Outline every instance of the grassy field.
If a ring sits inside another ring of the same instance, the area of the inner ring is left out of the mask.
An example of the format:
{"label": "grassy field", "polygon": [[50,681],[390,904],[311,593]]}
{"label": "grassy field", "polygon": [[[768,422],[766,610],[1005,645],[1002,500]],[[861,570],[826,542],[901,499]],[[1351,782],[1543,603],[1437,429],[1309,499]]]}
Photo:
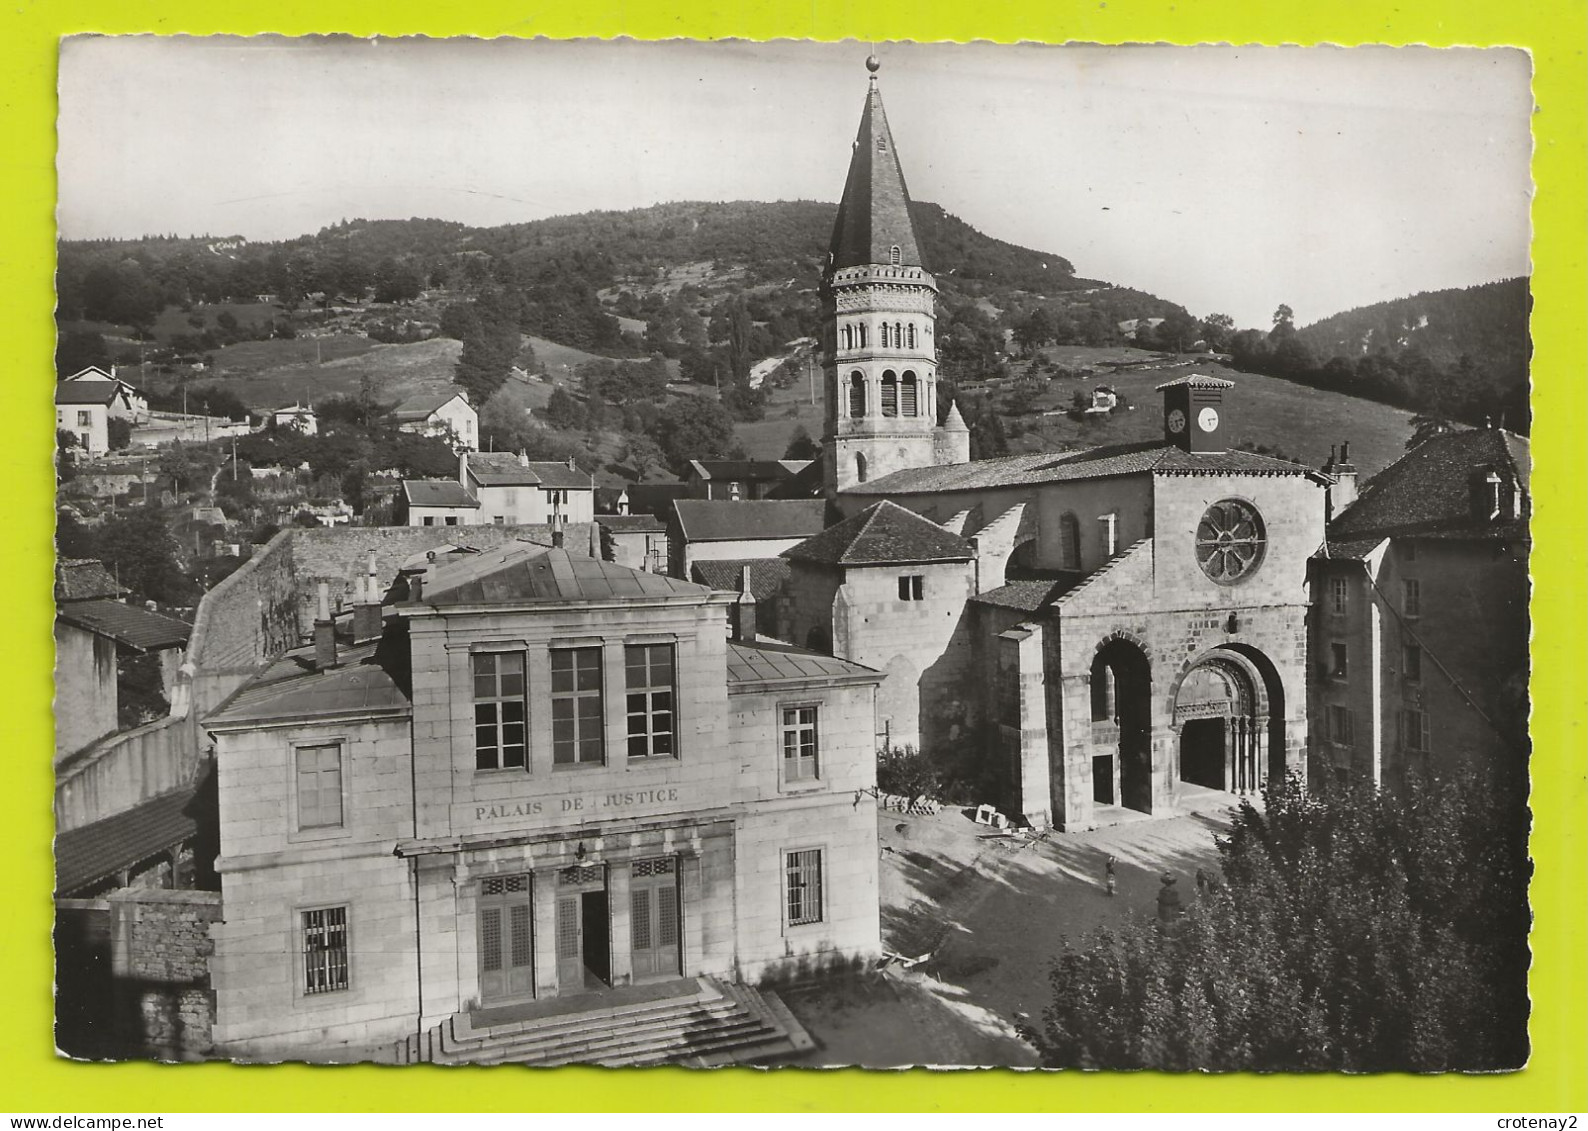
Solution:
{"label": "grassy field", "polygon": [[[262,346],[300,346],[284,359],[278,351],[275,365],[262,364],[270,359],[255,351],[252,368],[234,367],[221,360],[221,380],[209,383],[232,390],[252,411],[260,412],[307,398],[317,400],[332,395],[356,395],[366,374],[372,378],[376,399],[393,404],[419,393],[439,391],[449,385],[462,344],[453,339],[437,339],[411,344],[378,344],[362,338],[341,337],[322,339],[322,364],[314,364],[314,342],[302,340],[242,343],[224,352]],[[332,342],[345,345],[329,349]]]}
{"label": "grassy field", "polygon": [[[1354,460],[1365,478],[1403,455],[1411,414],[1406,411],[1348,395],[1319,390],[1268,376],[1237,372],[1204,360],[1171,363],[1150,370],[1109,373],[1105,364],[1148,361],[1153,355],[1130,347],[1061,347],[1045,351],[1056,364],[1071,369],[1097,367],[1100,375],[1090,379],[1054,379],[1036,405],[1039,411],[1067,408],[1075,391],[1105,382],[1124,394],[1135,408],[1101,420],[1081,423],[1064,416],[1027,415],[1019,421],[1028,430],[1010,440],[1013,452],[1072,449],[1102,444],[1156,439],[1162,436],[1161,394],[1154,387],[1193,371],[1217,375],[1237,383],[1226,395],[1226,426],[1232,441],[1246,440],[1278,449],[1291,458],[1316,466],[1327,458],[1330,445],[1349,440]],[[791,436],[800,424],[818,440],[822,430],[822,406],[810,406],[808,388],[801,384],[773,392],[764,421],[737,425],[736,432],[751,458],[780,459]]]}

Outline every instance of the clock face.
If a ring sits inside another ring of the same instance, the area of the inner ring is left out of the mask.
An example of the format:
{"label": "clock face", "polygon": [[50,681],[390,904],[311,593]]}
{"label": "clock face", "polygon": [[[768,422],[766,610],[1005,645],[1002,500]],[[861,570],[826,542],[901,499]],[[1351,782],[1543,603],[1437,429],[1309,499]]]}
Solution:
{"label": "clock face", "polygon": [[1184,413],[1177,408],[1170,411],[1167,418],[1167,424],[1171,433],[1178,434],[1184,431],[1186,424],[1186,418]]}
{"label": "clock face", "polygon": [[1217,411],[1211,407],[1205,407],[1199,413],[1197,419],[1198,425],[1203,432],[1212,432],[1218,427],[1219,419]]}

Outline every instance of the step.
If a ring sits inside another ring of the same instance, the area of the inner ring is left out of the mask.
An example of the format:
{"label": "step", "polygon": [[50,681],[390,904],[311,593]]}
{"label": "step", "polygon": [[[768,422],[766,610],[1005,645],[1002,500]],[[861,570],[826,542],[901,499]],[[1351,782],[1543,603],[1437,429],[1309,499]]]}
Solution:
{"label": "step", "polygon": [[552,1027],[560,1025],[584,1025],[595,1019],[624,1018],[689,1002],[717,1000],[724,996],[721,986],[696,978],[697,993],[625,1004],[598,1005],[586,1010],[504,1023],[496,1026],[475,1027],[472,1023],[472,1013],[456,1013],[449,1019],[452,1035],[459,1041],[489,1039],[521,1030],[527,1027]]}
{"label": "step", "polygon": [[706,1032],[749,1020],[737,1003],[722,1003],[706,1007],[695,1007],[649,1018],[638,1024],[609,1023],[579,1031],[561,1031],[545,1035],[531,1030],[509,1038],[447,1050],[448,1058],[483,1063],[517,1060],[539,1062],[548,1058],[571,1059],[591,1059],[613,1053],[624,1052],[688,1036],[693,1032]]}
{"label": "step", "polygon": [[731,1012],[738,1008],[738,1004],[729,998],[705,1002],[675,1002],[664,1008],[657,1008],[619,1018],[590,1018],[579,1024],[527,1025],[508,1031],[502,1031],[489,1038],[448,1042],[448,1051],[465,1051],[469,1049],[524,1043],[548,1043],[567,1038],[584,1039],[593,1034],[624,1031],[631,1032],[671,1024],[681,1019]]}
{"label": "step", "polygon": [[606,1010],[556,1016],[539,1020],[527,1020],[485,1030],[468,1030],[466,1026],[449,1024],[443,1027],[443,1038],[448,1051],[480,1047],[523,1039],[550,1039],[564,1034],[579,1035],[619,1026],[637,1027],[693,1010],[731,1008],[734,1004],[730,999],[715,997],[704,999],[692,997],[649,1003],[615,1012]]}

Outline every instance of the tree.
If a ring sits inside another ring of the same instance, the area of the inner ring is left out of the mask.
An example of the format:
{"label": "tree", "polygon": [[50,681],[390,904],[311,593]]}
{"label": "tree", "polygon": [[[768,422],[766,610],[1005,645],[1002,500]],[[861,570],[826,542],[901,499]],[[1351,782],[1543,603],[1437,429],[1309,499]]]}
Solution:
{"label": "tree", "polygon": [[1233,320],[1230,316],[1220,313],[1212,313],[1202,320],[1200,330],[1208,349],[1215,352],[1223,352],[1227,350],[1235,330]]}
{"label": "tree", "polygon": [[1527,825],[1520,780],[1418,777],[1393,794],[1366,787],[1306,790],[1295,776],[1266,786],[1263,811],[1243,802],[1228,838],[1218,842],[1223,876],[1173,924],[1139,923],[1096,933],[1081,945],[1067,943],[1050,968],[1054,998],[1038,1024],[1023,1027],[1047,1066],[1123,1069],[1313,1071],[1474,1071],[1519,1067],[1527,1058]]}
{"label": "tree", "polygon": [[583,406],[564,388],[559,386],[552,393],[545,410],[546,422],[552,427],[562,430],[575,430],[584,427],[586,416]]}
{"label": "tree", "polygon": [[175,440],[170,447],[161,452],[158,461],[159,473],[172,481],[173,492],[178,494],[197,485],[205,471],[202,461],[179,440]]}
{"label": "tree", "polygon": [[110,417],[107,421],[107,436],[109,448],[114,451],[126,450],[130,446],[132,427],[131,422],[123,418],[117,417]]}
{"label": "tree", "polygon": [[176,544],[159,513],[149,508],[139,508],[109,520],[102,526],[95,541],[98,559],[114,572],[120,582],[140,597],[171,605],[188,605],[198,596],[196,587],[180,568],[176,554]]}
{"label": "tree", "polygon": [[821,445],[813,439],[803,425],[798,425],[791,436],[784,453],[783,458],[789,460],[795,460],[814,459],[819,457],[821,452]]}
{"label": "tree", "polygon": [[721,405],[703,397],[679,397],[657,417],[651,431],[671,470],[682,477],[691,459],[739,458],[740,451],[734,435],[732,419]]}
{"label": "tree", "polygon": [[1056,336],[1054,316],[1044,307],[1039,306],[1016,324],[1013,331],[1015,342],[1030,356],[1041,346],[1053,341]]}

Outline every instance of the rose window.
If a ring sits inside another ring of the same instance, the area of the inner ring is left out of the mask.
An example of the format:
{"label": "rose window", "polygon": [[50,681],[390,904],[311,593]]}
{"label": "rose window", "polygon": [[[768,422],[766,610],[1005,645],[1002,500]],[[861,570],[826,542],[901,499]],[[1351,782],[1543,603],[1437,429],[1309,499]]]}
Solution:
{"label": "rose window", "polygon": [[1267,541],[1259,513],[1250,504],[1230,498],[1211,505],[1200,520],[1196,532],[1196,554],[1199,565],[1209,578],[1220,584],[1233,584],[1251,575],[1261,563]]}

